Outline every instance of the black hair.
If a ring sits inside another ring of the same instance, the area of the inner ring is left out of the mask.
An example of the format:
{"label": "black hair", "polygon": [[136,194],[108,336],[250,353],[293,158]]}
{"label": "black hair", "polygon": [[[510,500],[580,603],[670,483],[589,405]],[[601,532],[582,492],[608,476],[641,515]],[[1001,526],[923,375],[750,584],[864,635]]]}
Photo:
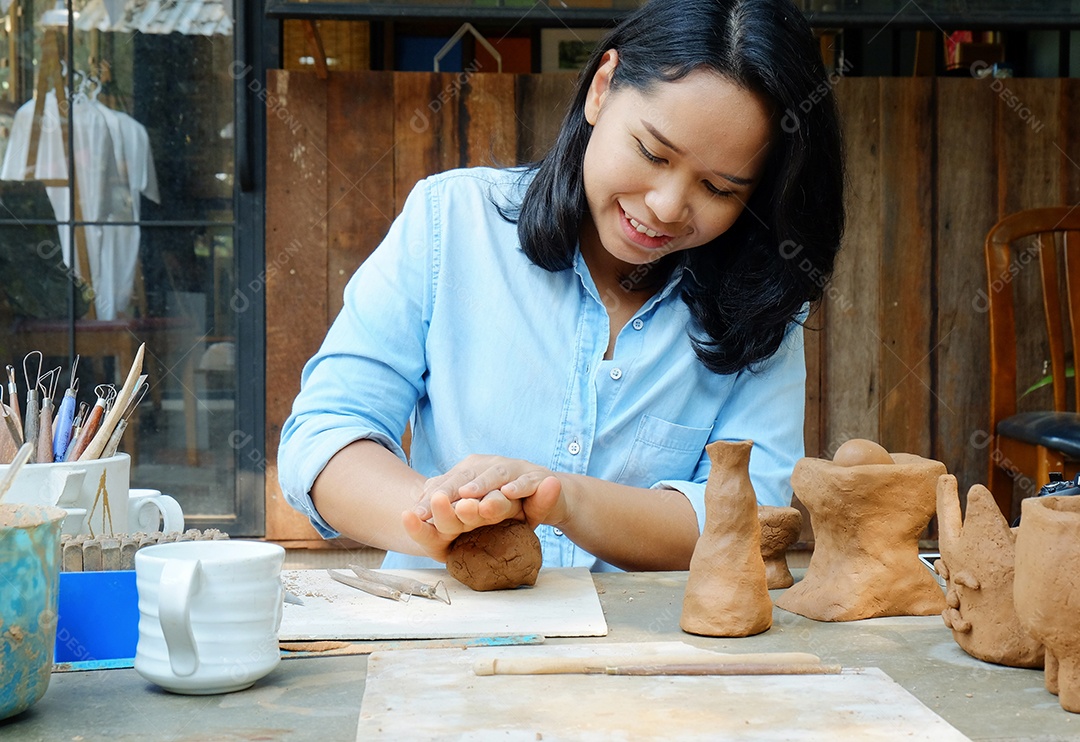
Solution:
{"label": "black hair", "polygon": [[777,351],[791,322],[796,321],[804,303],[819,301],[834,264],[844,226],[843,195],[844,168],[840,125],[830,79],[823,68],[818,44],[804,15],[790,0],[652,0],[624,20],[598,44],[578,80],[576,92],[551,151],[530,167],[535,172],[514,218],[524,253],[536,264],[552,272],[572,266],[583,218],[588,212],[582,169],[591,129],[583,114],[589,87],[607,49],[615,49],[619,55],[610,86],[645,90],[659,81],[676,81],[699,69],[710,70],[767,100],[773,111],[773,144],[761,179],[736,223],[711,243],[667,256],[684,262],[686,271],[681,294],[695,321],[690,336],[699,359],[715,373],[734,373],[762,362]]}

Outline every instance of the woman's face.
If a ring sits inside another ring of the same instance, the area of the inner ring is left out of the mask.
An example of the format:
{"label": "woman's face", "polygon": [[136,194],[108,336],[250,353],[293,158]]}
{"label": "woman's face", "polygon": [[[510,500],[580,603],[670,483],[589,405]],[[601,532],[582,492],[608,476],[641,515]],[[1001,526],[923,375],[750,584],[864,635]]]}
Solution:
{"label": "woman's face", "polygon": [[612,258],[630,265],[648,264],[667,254],[704,245],[726,231],[739,217],[762,174],[771,142],[771,111],[764,99],[709,71],[698,70],[675,82],[659,82],[644,92],[627,86],[612,90],[609,82],[619,60],[615,51],[609,49],[591,84],[584,115],[594,127],[585,153],[583,177],[592,223],[582,225],[582,249],[606,260],[599,246]]}

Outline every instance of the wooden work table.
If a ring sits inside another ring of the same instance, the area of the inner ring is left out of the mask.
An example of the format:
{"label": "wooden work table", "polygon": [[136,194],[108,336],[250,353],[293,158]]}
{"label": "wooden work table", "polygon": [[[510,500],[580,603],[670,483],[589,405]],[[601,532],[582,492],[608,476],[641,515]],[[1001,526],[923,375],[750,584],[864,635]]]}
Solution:
{"label": "wooden work table", "polygon": [[[741,639],[711,639],[684,634],[678,627],[686,572],[597,574],[594,579],[609,627],[608,637],[589,639],[550,639],[548,643],[593,642],[682,641],[709,649],[732,652],[795,651],[816,653],[826,663],[880,668],[932,710],[972,739],[1080,739],[1080,716],[1062,711],[1056,698],[1045,691],[1042,672],[1000,667],[974,660],[959,649],[939,617],[899,617],[844,623],[820,623],[774,608],[774,626],[762,635]],[[366,655],[290,658],[248,691],[209,697],[168,695],[129,669],[54,673],[47,694],[26,713],[0,723],[0,738],[24,740],[163,740],[317,740],[325,742],[354,739],[365,682],[367,659]],[[423,714],[423,698],[416,698],[414,707],[401,712]]]}

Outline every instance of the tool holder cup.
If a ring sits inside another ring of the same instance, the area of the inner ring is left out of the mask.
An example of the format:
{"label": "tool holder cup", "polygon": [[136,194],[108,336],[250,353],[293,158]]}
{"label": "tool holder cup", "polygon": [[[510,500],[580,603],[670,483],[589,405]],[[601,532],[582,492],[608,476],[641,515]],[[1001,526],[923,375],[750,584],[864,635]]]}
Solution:
{"label": "tool holder cup", "polygon": [[[59,507],[67,512],[62,533],[74,535],[111,536],[125,533],[161,531],[165,533],[184,530],[184,519],[182,509],[176,500],[155,490],[130,489],[130,455],[123,453],[106,458],[83,461],[29,464],[23,467],[16,482],[5,497],[4,502]],[[8,465],[0,465],[0,478],[7,471]]]}
{"label": "tool holder cup", "polygon": [[284,592],[280,577],[286,551],[279,545],[255,541],[223,540],[164,543],[139,550],[135,558],[139,611],[139,635],[134,664],[135,671],[151,682],[173,693],[199,695],[218,694],[244,690],[273,670],[279,662],[278,632],[283,612]]}

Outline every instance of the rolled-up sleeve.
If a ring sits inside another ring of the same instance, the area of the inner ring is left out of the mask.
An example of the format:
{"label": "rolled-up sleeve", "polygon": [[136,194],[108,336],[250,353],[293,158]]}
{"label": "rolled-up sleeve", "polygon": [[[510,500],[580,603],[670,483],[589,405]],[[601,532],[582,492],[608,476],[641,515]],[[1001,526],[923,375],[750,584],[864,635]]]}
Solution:
{"label": "rolled-up sleeve", "polygon": [[425,345],[437,268],[434,219],[426,181],[421,181],[412,191],[382,243],[351,278],[345,290],[343,308],[329,330],[318,352],[306,363],[301,376],[301,390],[284,425],[278,453],[278,477],[285,499],[297,510],[307,515],[318,532],[326,539],[340,535],[316,512],[310,497],[311,487],[330,459],[349,443],[363,439],[373,439],[406,461],[400,441],[409,418],[423,391],[426,366]]}
{"label": "rolled-up sleeve", "polygon": [[[806,373],[802,325],[793,323],[779,349],[761,370],[740,372],[729,396],[719,413],[708,442],[753,440],[749,468],[750,477],[759,505],[783,506],[790,505],[792,494],[790,477],[795,464],[804,454],[805,383]],[[705,486],[711,467],[707,452],[703,451],[692,478],[688,480],[663,480],[653,485],[653,489],[672,489],[683,493],[695,509],[701,531],[705,522]]]}

